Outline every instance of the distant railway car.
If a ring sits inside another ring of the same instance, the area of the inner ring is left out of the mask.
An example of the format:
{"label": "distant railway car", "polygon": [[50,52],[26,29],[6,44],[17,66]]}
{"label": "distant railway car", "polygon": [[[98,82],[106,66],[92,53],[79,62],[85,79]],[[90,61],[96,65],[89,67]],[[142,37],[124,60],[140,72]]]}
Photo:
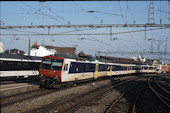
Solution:
{"label": "distant railway car", "polygon": [[170,71],[170,65],[162,65],[160,66],[161,70],[161,73],[169,73]]}
{"label": "distant railway car", "polygon": [[141,71],[139,72],[144,73],[156,73],[156,70],[157,66],[147,65],[141,65]]}
{"label": "distant railway car", "polygon": [[111,76],[118,75],[124,75],[136,73],[145,73],[145,72],[149,73],[153,73],[156,68],[153,66],[146,65],[142,65],[142,71],[141,69],[141,65],[129,64],[125,64],[108,62],[96,60],[80,60],[76,58],[70,58],[54,56],[46,56],[42,58],[42,62],[41,62],[39,70],[39,76],[41,84],[41,86],[47,86],[49,87],[53,85],[54,84],[59,84],[71,82],[70,83],[86,80],[96,79],[98,78]]}
{"label": "distant railway car", "polygon": [[12,54],[0,53],[0,77],[1,79],[11,77],[22,77],[20,76],[25,77],[34,76],[39,74],[39,67],[41,60],[41,58],[39,57],[27,56],[19,54]]}

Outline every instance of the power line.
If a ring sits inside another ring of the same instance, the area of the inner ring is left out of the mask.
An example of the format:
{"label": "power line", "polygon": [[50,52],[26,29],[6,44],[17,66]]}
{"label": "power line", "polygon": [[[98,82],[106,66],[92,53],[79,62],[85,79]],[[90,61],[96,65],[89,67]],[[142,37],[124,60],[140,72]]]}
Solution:
{"label": "power line", "polygon": [[[21,2],[21,3],[30,8],[35,9],[33,10],[37,11],[36,13],[38,14],[37,12],[40,12],[39,13],[40,14],[42,15],[45,15],[50,18],[53,19],[55,18],[51,17],[50,15],[43,13],[39,10],[23,2]],[[64,24],[66,24],[62,22],[57,19],[54,20],[56,20],[61,23]],[[58,15],[57,17],[59,17]]]}
{"label": "power line", "polygon": [[65,17],[59,16],[53,11],[52,10],[52,9],[47,7],[47,6],[42,5],[43,4],[39,2],[39,4],[45,7],[47,9],[59,18],[65,21],[65,22],[69,22],[63,18]]}

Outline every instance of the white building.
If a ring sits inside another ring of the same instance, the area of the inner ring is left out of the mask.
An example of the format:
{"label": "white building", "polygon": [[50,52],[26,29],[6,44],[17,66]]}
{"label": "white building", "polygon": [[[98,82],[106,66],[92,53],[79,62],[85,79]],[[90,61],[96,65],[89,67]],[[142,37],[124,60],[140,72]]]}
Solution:
{"label": "white building", "polygon": [[3,53],[3,44],[0,40],[0,53]]}
{"label": "white building", "polygon": [[49,51],[49,50],[42,46],[37,47],[39,48],[32,48],[30,51],[30,56],[37,56],[41,57],[49,55],[52,55],[56,53],[56,51],[52,50],[54,51]]}

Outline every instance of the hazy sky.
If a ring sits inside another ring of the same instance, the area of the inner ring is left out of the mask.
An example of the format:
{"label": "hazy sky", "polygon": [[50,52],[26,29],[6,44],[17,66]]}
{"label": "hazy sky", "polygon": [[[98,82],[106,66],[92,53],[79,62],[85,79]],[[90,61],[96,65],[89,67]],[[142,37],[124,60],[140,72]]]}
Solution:
{"label": "hazy sky", "polygon": [[[0,17],[1,25],[6,26],[38,25],[69,25],[67,24],[76,25],[99,24],[125,24],[127,19],[129,24],[146,24],[148,21],[149,1],[128,1],[128,12],[127,9],[127,1],[63,1],[49,1],[45,2],[31,1],[6,1],[0,1]],[[29,35],[1,35],[3,34],[27,34],[44,33],[48,33],[48,29],[44,28],[45,29],[9,29],[0,31],[1,34],[0,38],[4,45],[4,50],[16,48],[17,49],[23,50],[28,54],[28,43],[29,37],[31,41],[31,45],[36,42],[40,45],[43,39],[46,45],[53,45],[61,47],[71,47],[76,45],[77,49],[77,53],[83,51],[87,54],[91,54],[94,56],[96,51],[150,51],[151,41],[148,41],[148,39],[160,40],[164,41],[160,45],[160,51],[164,51],[167,40],[167,50],[170,51],[170,29],[166,29],[150,31],[146,31],[146,41],[145,38],[145,32],[125,33],[112,35],[112,39],[116,38],[118,40],[110,40],[110,35],[59,35],[51,36]],[[154,1],[154,21],[156,24],[160,24],[160,20],[162,20],[162,24],[170,24],[170,19],[166,19],[169,17],[168,12],[168,1]],[[51,28],[49,33],[59,33],[73,31],[68,33],[78,34],[95,33],[110,33],[110,28],[101,28],[95,29],[89,28]],[[123,28],[113,27],[111,32],[115,33],[131,31],[140,30],[144,30],[144,28]],[[109,56],[123,57],[140,56],[138,55],[121,55],[111,54]],[[157,51],[158,47],[158,41],[153,41],[153,51]],[[159,56],[147,56],[145,57],[159,59]],[[162,56],[162,58],[170,58],[170,56]],[[170,64],[170,61],[164,61]],[[90,13],[88,11],[94,11]],[[81,40],[82,37],[85,40]],[[82,30],[84,29],[89,29],[87,30]],[[81,30],[82,31],[76,31],[77,30]]]}

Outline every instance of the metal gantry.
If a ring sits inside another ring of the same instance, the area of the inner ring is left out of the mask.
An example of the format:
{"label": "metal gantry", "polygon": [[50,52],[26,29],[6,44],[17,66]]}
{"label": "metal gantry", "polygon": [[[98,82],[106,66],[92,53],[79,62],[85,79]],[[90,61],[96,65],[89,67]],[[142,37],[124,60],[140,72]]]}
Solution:
{"label": "metal gantry", "polygon": [[27,28],[96,28],[111,27],[165,27],[170,28],[170,24],[92,24],[88,25],[43,25],[27,26],[0,26],[0,29],[12,29]]}
{"label": "metal gantry", "polygon": [[101,54],[121,54],[122,55],[127,54],[131,55],[135,54],[142,55],[170,55],[170,52],[146,52],[132,51],[111,51],[105,52],[99,51],[96,53]]}

